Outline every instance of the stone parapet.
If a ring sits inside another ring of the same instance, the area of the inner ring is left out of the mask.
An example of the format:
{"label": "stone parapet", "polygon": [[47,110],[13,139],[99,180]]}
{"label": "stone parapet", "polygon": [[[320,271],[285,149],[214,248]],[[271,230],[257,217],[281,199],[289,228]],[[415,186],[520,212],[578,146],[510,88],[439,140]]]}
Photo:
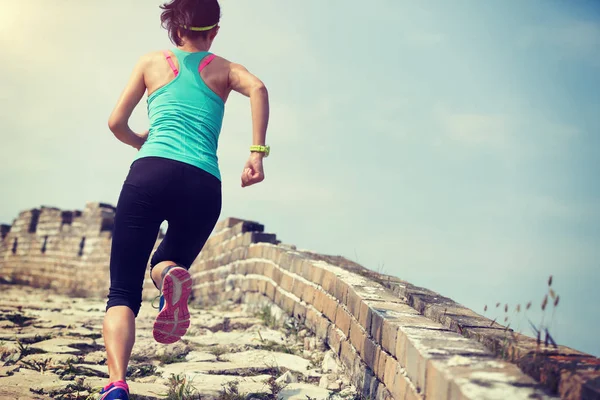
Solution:
{"label": "stone parapet", "polygon": [[[492,398],[513,399],[546,398],[585,399],[600,398],[598,384],[600,378],[598,358],[560,346],[552,351],[539,351],[533,338],[519,334],[518,341],[507,340],[506,328],[439,294],[414,286],[395,277],[378,274],[342,257],[315,254],[282,244],[259,223],[233,218],[221,220],[190,269],[194,280],[192,301],[202,304],[245,299],[267,299],[310,329],[339,356],[356,386],[370,399],[481,399]],[[3,240],[0,258],[0,277],[85,295],[106,295],[111,233],[110,222],[115,210],[107,205],[90,203],[82,213],[69,216],[58,210],[49,208],[21,213]],[[148,276],[145,282],[145,297],[150,298],[158,293]],[[64,225],[71,225],[73,229],[66,231]]]}

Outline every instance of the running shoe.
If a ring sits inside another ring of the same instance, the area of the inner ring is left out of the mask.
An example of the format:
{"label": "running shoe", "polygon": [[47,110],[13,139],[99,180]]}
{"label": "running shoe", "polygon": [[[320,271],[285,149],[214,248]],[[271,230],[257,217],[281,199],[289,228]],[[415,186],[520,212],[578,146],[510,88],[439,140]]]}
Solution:
{"label": "running shoe", "polygon": [[129,387],[125,381],[117,381],[111,383],[107,386],[102,389],[99,396],[98,400],[129,400]]}
{"label": "running shoe", "polygon": [[192,279],[188,271],[181,267],[176,266],[169,267],[164,276],[161,288],[159,311],[153,327],[153,336],[157,342],[164,344],[169,344],[177,342],[187,331],[190,325],[190,317],[188,307],[188,300],[192,287]]}

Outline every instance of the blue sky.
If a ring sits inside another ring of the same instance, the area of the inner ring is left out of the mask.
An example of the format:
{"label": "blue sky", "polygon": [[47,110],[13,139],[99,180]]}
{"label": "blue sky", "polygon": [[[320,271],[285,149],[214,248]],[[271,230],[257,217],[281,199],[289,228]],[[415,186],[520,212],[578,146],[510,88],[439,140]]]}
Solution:
{"label": "blue sky", "polygon": [[[482,313],[484,304],[541,302],[550,273],[561,298],[552,330],[560,343],[600,356],[600,290],[600,85],[600,5],[595,1],[414,2],[404,1],[309,1],[299,2],[222,0],[222,28],[212,51],[244,65],[266,82],[271,98],[272,114],[268,136],[273,155],[265,161],[266,182],[241,190],[238,182],[251,138],[248,99],[235,95],[228,101],[219,152],[225,196],[222,217],[233,216],[261,221],[284,242],[323,253],[338,254],[436,291]],[[65,8],[40,0],[4,4],[0,22],[0,45],[4,54],[0,69],[3,166],[0,170],[0,183],[6,190],[0,198],[0,221],[10,222],[20,210],[44,205],[81,209],[87,200],[115,203],[134,151],[114,140],[105,123],[139,55],[171,46],[158,21],[160,1],[71,2]],[[132,118],[133,129],[147,129],[143,102]]]}

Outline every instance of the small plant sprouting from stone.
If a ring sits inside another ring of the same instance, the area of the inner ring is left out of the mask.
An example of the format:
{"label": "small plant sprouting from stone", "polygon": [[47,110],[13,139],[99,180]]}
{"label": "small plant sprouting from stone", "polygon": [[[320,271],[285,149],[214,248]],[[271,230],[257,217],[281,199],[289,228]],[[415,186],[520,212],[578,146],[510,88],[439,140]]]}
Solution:
{"label": "small plant sprouting from stone", "polygon": [[46,359],[42,361],[33,360],[29,361],[21,360],[21,364],[22,364],[28,367],[33,370],[38,372],[43,373],[50,369],[51,369],[50,359]]}
{"label": "small plant sprouting from stone", "polygon": [[245,400],[246,396],[245,396],[239,392],[239,386],[238,388],[239,382],[235,380],[227,383],[223,385],[218,397],[217,396],[217,400]]}
{"label": "small plant sprouting from stone", "polygon": [[184,362],[188,353],[190,352],[190,348],[186,347],[184,351],[180,352],[166,352],[162,354],[158,357],[158,361],[163,365],[172,364],[182,362]]}
{"label": "small plant sprouting from stone", "polygon": [[168,380],[167,387],[168,385],[168,392],[164,394],[159,395],[167,400],[200,400],[201,397],[197,390],[190,379],[189,380],[185,374],[171,374]]}
{"label": "small plant sprouting from stone", "polygon": [[211,348],[207,351],[211,354],[215,356],[217,361],[223,361],[220,357],[224,354],[228,353],[227,352],[227,350],[225,347],[221,346],[216,346]]}
{"label": "small plant sprouting from stone", "polygon": [[130,366],[128,370],[128,376],[132,378],[137,378],[155,375],[157,368],[154,364],[138,364],[140,365]]}
{"label": "small plant sprouting from stone", "polygon": [[295,318],[288,318],[285,323],[284,326],[285,331],[288,336],[292,336],[297,337],[299,332],[302,327],[301,323]]}
{"label": "small plant sprouting from stone", "polygon": [[36,349],[31,347],[30,345],[24,344],[21,340],[17,339],[16,341],[17,345],[18,358],[15,360],[18,361],[22,359],[28,355],[33,354],[46,353],[42,350]]}
{"label": "small plant sprouting from stone", "polygon": [[267,383],[269,390],[268,396],[268,400],[280,400],[280,398],[279,394],[284,387],[285,389],[286,384],[279,384],[276,380],[274,376],[272,376],[268,379]]}
{"label": "small plant sprouting from stone", "polygon": [[277,322],[271,311],[271,307],[269,305],[265,305],[257,314],[257,317],[263,321],[266,327],[273,328],[277,327]]}
{"label": "small plant sprouting from stone", "polygon": [[273,352],[277,352],[289,354],[295,354],[295,351],[291,348],[282,343],[278,343],[274,341],[270,340],[266,341],[262,341],[261,348],[265,350]]}
{"label": "small plant sprouting from stone", "polygon": [[73,383],[69,383],[66,387],[64,387],[46,392],[44,389],[34,389],[30,388],[30,391],[39,395],[46,395],[53,399],[59,400],[90,399],[96,399],[98,391],[94,390],[89,384],[84,383],[84,378],[75,378]]}

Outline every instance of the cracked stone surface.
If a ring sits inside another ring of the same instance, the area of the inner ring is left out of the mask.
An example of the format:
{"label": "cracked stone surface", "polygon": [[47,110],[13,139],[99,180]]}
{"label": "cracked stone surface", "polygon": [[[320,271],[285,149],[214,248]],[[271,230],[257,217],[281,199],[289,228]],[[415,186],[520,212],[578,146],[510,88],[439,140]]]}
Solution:
{"label": "cracked stone surface", "polygon": [[[261,315],[252,315],[243,305],[230,303],[213,308],[190,307],[192,326],[182,340],[172,345],[161,345],[153,340],[151,330],[156,311],[145,301],[136,323],[137,335],[128,374],[128,378],[133,400],[181,399],[169,392],[185,386],[189,391],[182,399],[196,399],[199,394],[204,399],[237,400],[324,399],[337,400],[358,398],[335,355],[317,348],[304,347],[310,342],[311,333],[280,328],[271,325],[272,320]],[[83,299],[57,295],[49,291],[14,285],[0,285],[0,399],[60,399],[94,399],[96,394],[107,382],[108,371],[101,332],[105,303],[103,299]],[[281,311],[274,308],[273,315]]]}

